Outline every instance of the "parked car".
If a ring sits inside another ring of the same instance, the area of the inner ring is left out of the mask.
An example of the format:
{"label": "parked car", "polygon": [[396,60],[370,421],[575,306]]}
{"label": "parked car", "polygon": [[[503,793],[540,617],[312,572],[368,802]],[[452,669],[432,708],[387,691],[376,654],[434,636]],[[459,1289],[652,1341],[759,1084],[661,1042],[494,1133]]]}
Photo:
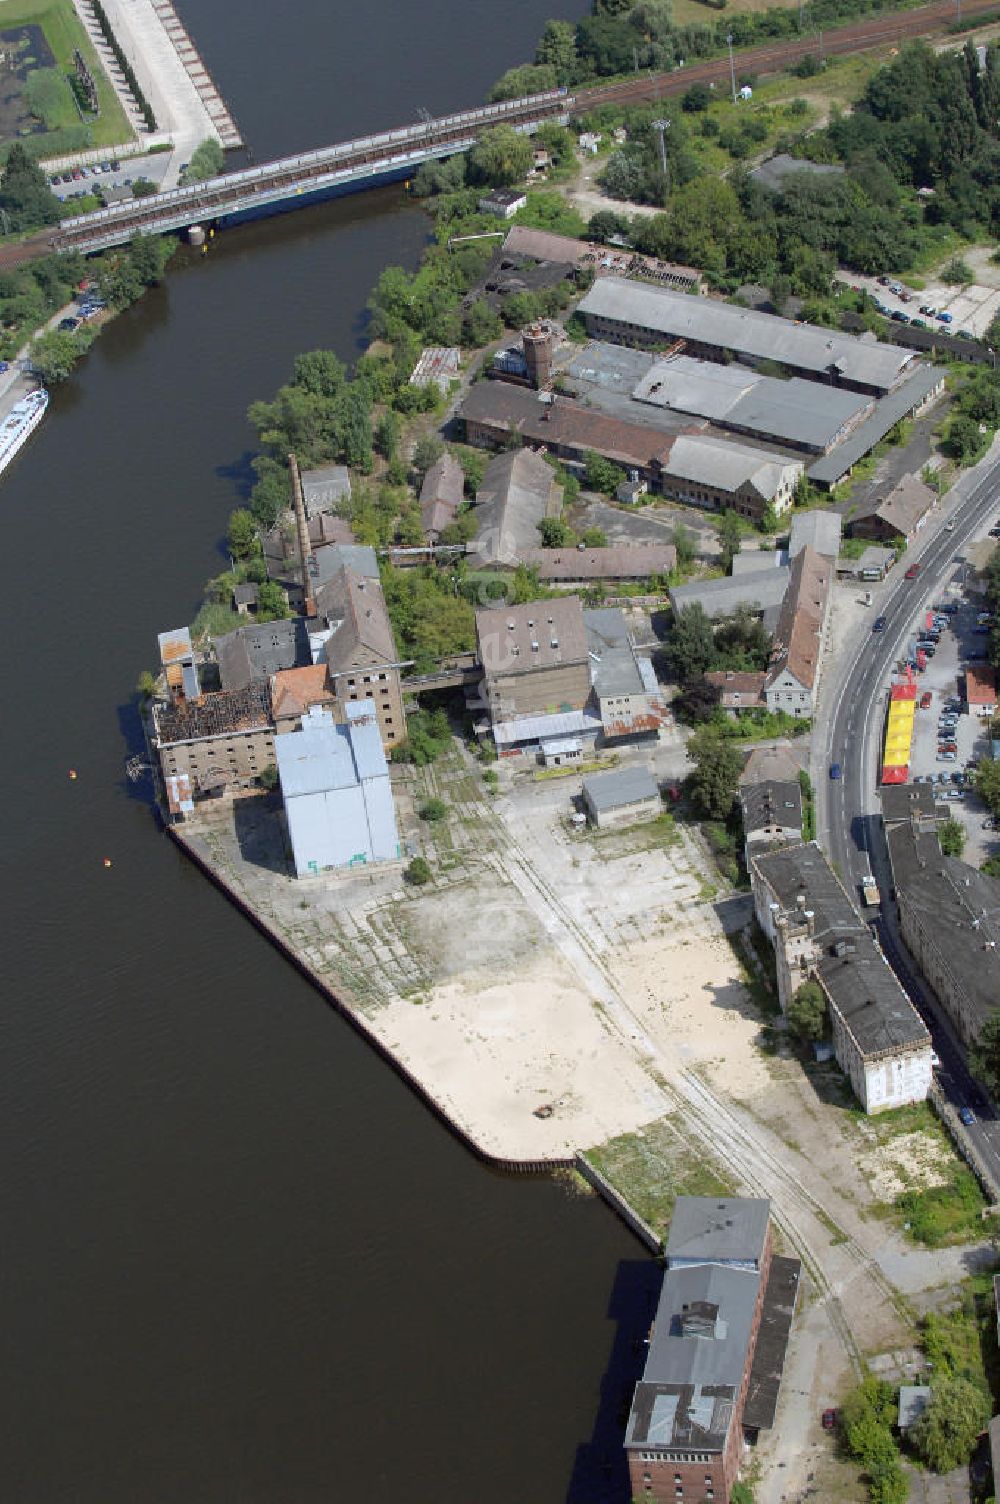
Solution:
{"label": "parked car", "polygon": [[79,326],[80,319],[72,317],[67,317],[59,321],[58,329],[67,332],[72,332]]}
{"label": "parked car", "polygon": [[838,1411],[834,1408],[828,1408],[823,1411],[821,1419],[822,1426],[825,1431],[831,1431],[835,1429],[838,1417]]}
{"label": "parked car", "polygon": [[947,312],[940,312],[937,316],[938,320],[945,324],[951,324],[953,321],[953,315]]}
{"label": "parked car", "polygon": [[960,1120],[963,1125],[968,1127],[974,1125],[976,1120],[973,1112],[970,1107],[966,1106],[960,1109],[959,1114]]}
{"label": "parked car", "polygon": [[913,317],[910,321],[911,326],[917,328],[926,330],[928,326],[924,319],[917,317]]}
{"label": "parked car", "polygon": [[957,760],[957,752],[953,751],[942,751],[938,750],[936,761],[951,762]]}

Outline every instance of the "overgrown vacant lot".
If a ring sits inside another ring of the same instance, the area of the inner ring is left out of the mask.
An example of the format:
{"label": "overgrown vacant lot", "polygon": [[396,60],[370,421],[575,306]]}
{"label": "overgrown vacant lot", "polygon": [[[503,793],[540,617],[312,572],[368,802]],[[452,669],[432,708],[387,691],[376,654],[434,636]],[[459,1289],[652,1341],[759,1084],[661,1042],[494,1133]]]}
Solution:
{"label": "overgrown vacant lot", "polygon": [[[0,150],[12,139],[20,137],[34,156],[45,158],[87,147],[125,143],[133,136],[114,91],[77,16],[71,0],[5,0],[0,7],[0,34],[5,40],[22,27],[39,28],[47,50],[36,57],[30,50],[23,51],[26,67],[17,67],[9,82],[17,83],[19,97],[16,116],[7,111],[0,115]],[[80,117],[68,79],[74,71],[74,51],[79,49],[96,82],[100,105],[99,117]],[[28,127],[16,124],[30,106],[44,114],[44,122],[33,121]],[[45,69],[44,82],[32,86],[31,79],[36,69]]]}

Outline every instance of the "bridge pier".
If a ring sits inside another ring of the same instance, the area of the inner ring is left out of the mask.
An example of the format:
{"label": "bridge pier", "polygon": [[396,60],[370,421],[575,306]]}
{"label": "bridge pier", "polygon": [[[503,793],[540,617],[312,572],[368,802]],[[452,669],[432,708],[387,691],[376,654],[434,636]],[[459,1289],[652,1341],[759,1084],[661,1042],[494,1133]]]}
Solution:
{"label": "bridge pier", "polygon": [[196,247],[200,247],[204,245],[206,241],[206,232],[202,225],[198,224],[193,224],[187,228],[187,237],[189,244]]}

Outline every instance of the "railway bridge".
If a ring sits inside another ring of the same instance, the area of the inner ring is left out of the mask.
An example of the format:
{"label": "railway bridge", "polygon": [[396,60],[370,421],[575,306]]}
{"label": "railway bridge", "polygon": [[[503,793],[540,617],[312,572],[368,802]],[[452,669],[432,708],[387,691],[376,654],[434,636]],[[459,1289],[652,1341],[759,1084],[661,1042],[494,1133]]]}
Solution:
{"label": "railway bridge", "polygon": [[88,253],[126,242],[139,233],[164,234],[199,225],[222,226],[257,218],[362,189],[409,178],[423,162],[463,152],[473,147],[485,129],[505,124],[529,133],[544,121],[566,120],[575,102],[565,89],[553,91],[470,110],[220,175],[214,178],[64,220],[51,236],[50,249]]}

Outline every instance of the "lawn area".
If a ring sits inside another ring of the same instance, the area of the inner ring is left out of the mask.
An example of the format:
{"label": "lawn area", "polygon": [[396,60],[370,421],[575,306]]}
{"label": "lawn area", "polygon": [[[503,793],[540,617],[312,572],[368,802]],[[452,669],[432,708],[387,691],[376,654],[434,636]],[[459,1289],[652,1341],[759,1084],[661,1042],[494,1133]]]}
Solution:
{"label": "lawn area", "polygon": [[[80,50],[96,81],[101,113],[96,120],[87,119],[86,128],[91,146],[107,146],[129,142],[134,137],[117,97],[75,12],[72,0],[3,0],[0,4],[0,30],[4,31],[25,25],[41,26],[59,71],[64,76],[74,72],[73,49]],[[50,156],[81,147],[60,141],[63,131],[45,131],[25,138],[24,143],[35,156]],[[72,104],[72,94],[67,81],[68,106],[65,121],[66,131],[82,135],[83,122]]]}
{"label": "lawn area", "polygon": [[958,1291],[958,1303],[952,1310],[927,1315],[921,1323],[921,1340],[927,1358],[936,1372],[965,1378],[986,1392],[994,1391],[1000,1379],[991,1273],[980,1273],[963,1282]]}
{"label": "lawn area", "polygon": [[662,1233],[668,1224],[678,1195],[732,1195],[735,1189],[703,1154],[695,1155],[667,1117],[647,1125],[636,1133],[623,1135],[587,1152],[586,1157],[626,1199],[630,1205],[655,1231]]}
{"label": "lawn area", "polygon": [[[673,11],[674,20],[677,25],[686,25],[694,23],[709,23],[717,19],[718,11],[697,0],[674,0]],[[757,11],[778,7],[785,8],[798,3],[798,0],[727,0],[726,13],[741,13]]]}
{"label": "lawn area", "polygon": [[927,1247],[934,1248],[981,1238],[986,1234],[981,1215],[986,1203],[978,1184],[971,1172],[958,1158],[940,1121],[927,1103],[923,1102],[866,1118],[856,1108],[851,1115],[863,1125],[867,1138],[876,1140],[891,1156],[894,1139],[904,1140],[917,1133],[927,1139],[928,1146],[939,1155],[940,1184],[926,1184],[906,1171],[907,1152],[901,1153],[898,1169],[906,1188],[883,1213],[902,1222],[910,1239]]}

